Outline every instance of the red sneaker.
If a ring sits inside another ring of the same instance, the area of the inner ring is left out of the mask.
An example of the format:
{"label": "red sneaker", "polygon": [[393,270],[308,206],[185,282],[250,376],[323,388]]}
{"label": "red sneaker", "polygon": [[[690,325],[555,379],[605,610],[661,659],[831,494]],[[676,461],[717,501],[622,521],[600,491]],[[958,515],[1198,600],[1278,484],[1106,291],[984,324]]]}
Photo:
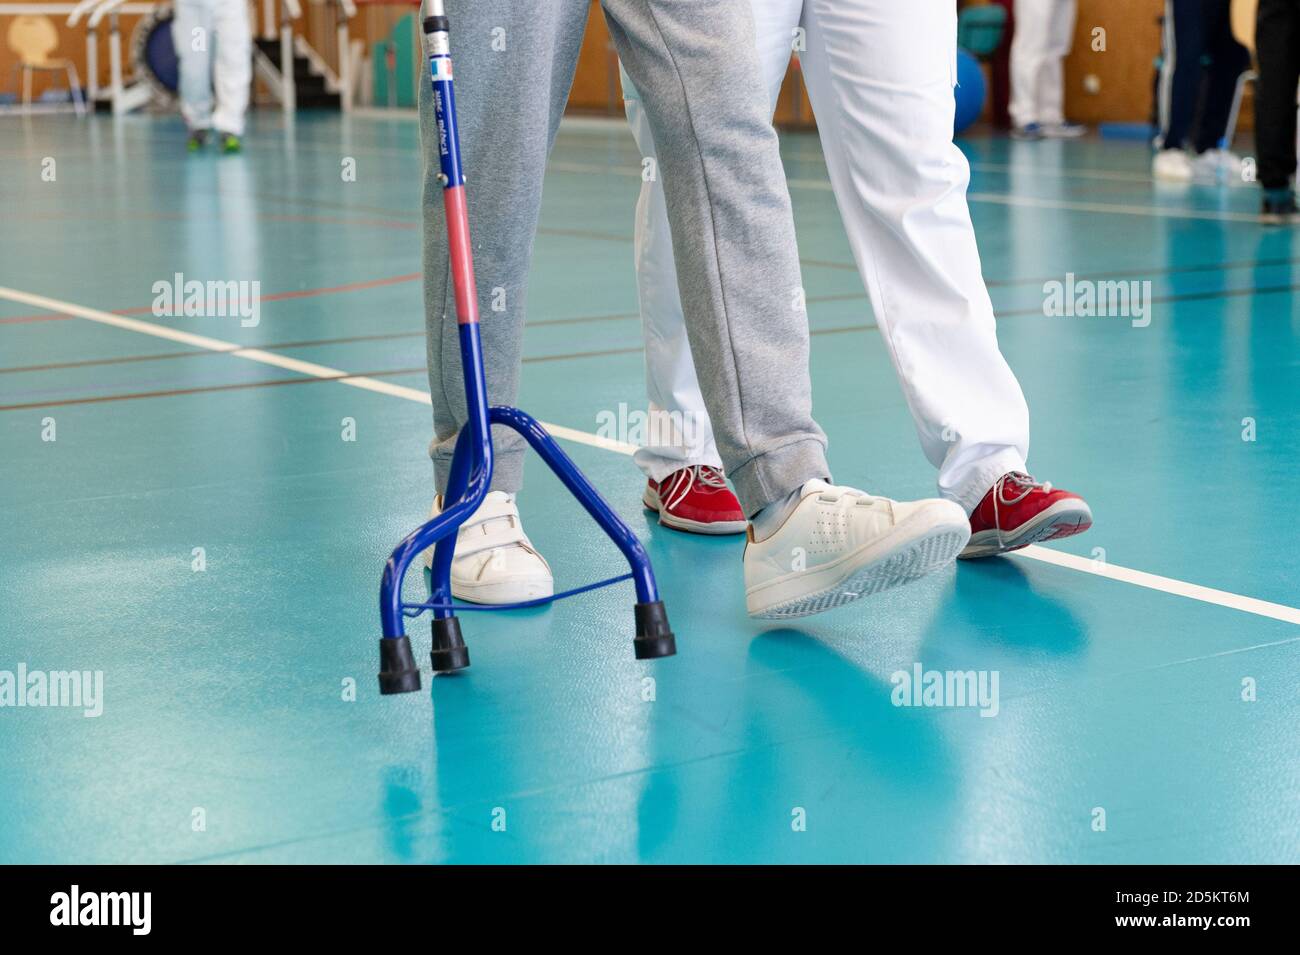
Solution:
{"label": "red sneaker", "polygon": [[688,532],[713,535],[745,533],[747,522],[739,502],[726,483],[722,472],[716,467],[697,465],[676,470],[661,482],[649,481],[643,497],[645,508],[658,512],[660,524]]}
{"label": "red sneaker", "polygon": [[1092,525],[1092,514],[1086,502],[1078,495],[1038,482],[1024,472],[1012,471],[999,478],[971,515],[971,539],[959,556],[966,559],[989,556],[1019,549],[1036,542],[1066,537],[1086,531]]}

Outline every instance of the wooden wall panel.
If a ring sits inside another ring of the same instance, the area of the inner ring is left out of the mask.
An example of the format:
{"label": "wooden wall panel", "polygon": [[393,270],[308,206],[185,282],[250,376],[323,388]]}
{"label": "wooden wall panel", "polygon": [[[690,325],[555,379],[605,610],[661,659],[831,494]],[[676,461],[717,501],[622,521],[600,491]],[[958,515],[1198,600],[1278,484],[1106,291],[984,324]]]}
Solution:
{"label": "wooden wall panel", "polygon": [[[1160,50],[1160,34],[1157,20],[1163,9],[1163,0],[1079,0],[1074,47],[1066,62],[1065,75],[1067,112],[1072,119],[1092,123],[1103,121],[1141,121],[1151,115],[1153,64]],[[609,61],[613,57],[603,19],[594,10],[599,6],[593,1],[593,11],[571,99],[571,108],[584,112],[605,112],[615,116],[622,106],[607,95]],[[811,110],[795,67],[787,76],[775,117],[779,125],[802,126],[811,125]],[[1092,30],[1099,27],[1106,31],[1106,51],[1092,51]],[[1085,77],[1095,75],[1100,86],[1095,94],[1085,90]]]}
{"label": "wooden wall panel", "polygon": [[[1160,38],[1157,20],[1163,9],[1163,0],[1078,0],[1078,19],[1073,51],[1065,63],[1067,114],[1074,120],[1091,123],[1106,121],[1142,122],[1151,114],[1153,63],[1159,52]],[[617,77],[617,62],[598,2],[593,1],[569,104],[572,111],[619,116],[622,109]],[[302,29],[308,39],[331,63],[336,60],[333,13],[314,0],[307,0]],[[395,20],[412,9],[406,6],[364,6],[352,23],[352,34],[370,45],[387,34]],[[811,110],[795,67],[787,77],[776,113],[777,123],[787,126],[811,126]],[[84,31],[64,28],[61,17],[54,17],[60,33],[59,54],[72,58],[85,78]],[[10,19],[0,15],[0,90],[13,91],[14,58],[2,40]],[[107,83],[108,38],[100,37],[100,83]],[[1097,27],[1106,31],[1106,50],[1092,50],[1092,32]],[[62,85],[62,78],[37,75],[37,93],[48,84]],[[123,17],[123,37],[128,37],[137,17]],[[1097,92],[1089,92],[1085,84],[1089,76],[1096,77]],[[1250,126],[1249,100],[1241,118],[1243,127]],[[16,0],[0,0],[1,10]]]}
{"label": "wooden wall panel", "polygon": [[589,13],[586,32],[569,98],[568,109],[573,112],[602,115],[623,115],[621,90],[618,77],[618,61],[599,3],[592,3]]}
{"label": "wooden wall panel", "polygon": [[[86,33],[83,25],[71,30],[65,25],[67,14],[46,15],[56,25],[60,43],[51,56],[72,59],[84,86],[88,81],[86,66]],[[14,18],[0,14],[0,91],[17,94],[21,91],[20,82],[15,73],[17,58],[10,50],[7,41],[7,33]],[[100,31],[97,47],[99,82],[105,86],[109,79],[109,44],[105,22]],[[52,74],[44,71],[33,73],[33,96],[39,96],[46,88],[66,88],[67,80],[63,73]],[[124,58],[129,62],[129,45],[131,33],[140,18],[135,15],[123,15],[120,19],[123,43]],[[0,13],[8,6],[16,0],[0,0]]]}
{"label": "wooden wall panel", "polygon": [[[1151,116],[1153,100],[1154,61],[1160,53],[1161,39],[1158,20],[1164,9],[1163,0],[1079,0],[1074,44],[1065,66],[1066,112],[1070,120],[1092,124],[1107,121],[1140,122]],[[1093,30],[1104,30],[1105,51],[1094,51]],[[1099,86],[1096,92],[1089,92],[1085,85],[1088,76],[1094,76]]]}

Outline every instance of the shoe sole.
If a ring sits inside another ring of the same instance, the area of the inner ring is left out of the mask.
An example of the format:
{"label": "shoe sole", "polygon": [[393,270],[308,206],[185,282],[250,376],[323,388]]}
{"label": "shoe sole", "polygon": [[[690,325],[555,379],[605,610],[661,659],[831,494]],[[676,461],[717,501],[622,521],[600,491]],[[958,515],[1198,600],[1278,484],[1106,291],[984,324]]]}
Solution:
{"label": "shoe sole", "polygon": [[993,529],[979,532],[971,536],[969,543],[957,557],[965,560],[993,556],[1024,548],[1034,543],[1072,536],[1088,530],[1092,524],[1092,514],[1086,503],[1078,500],[1065,500],[1051,506],[1021,526],[1013,536],[1002,535],[1001,540],[997,530]]}
{"label": "shoe sole", "polygon": [[510,604],[553,597],[554,592],[553,583],[548,585],[533,584],[523,585],[517,583],[493,584],[478,588],[470,589],[453,581],[452,586],[453,597],[458,600],[483,605],[495,605]]}
{"label": "shoe sole", "polygon": [[652,495],[648,488],[643,496],[643,506],[649,511],[655,512],[661,525],[684,532],[713,536],[740,534],[746,532],[748,521],[723,521],[707,523],[694,521],[665,513],[661,508],[656,494]]}
{"label": "shoe sole", "polygon": [[[754,592],[747,590],[746,599],[749,616],[759,619],[790,619],[813,615],[924,577],[952,563],[969,538],[969,524],[939,523],[916,537],[906,540],[865,565],[853,566],[848,558],[843,559],[850,565],[840,578],[811,592],[785,598],[771,605],[754,608]],[[761,589],[787,588],[793,581],[788,579],[768,585]]]}

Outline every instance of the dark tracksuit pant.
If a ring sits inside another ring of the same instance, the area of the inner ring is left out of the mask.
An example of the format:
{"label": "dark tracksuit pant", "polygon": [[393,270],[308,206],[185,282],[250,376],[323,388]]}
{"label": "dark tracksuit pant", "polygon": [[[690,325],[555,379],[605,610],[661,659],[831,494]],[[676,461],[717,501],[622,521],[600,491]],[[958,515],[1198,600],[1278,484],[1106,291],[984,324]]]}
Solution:
{"label": "dark tracksuit pant", "polygon": [[1197,154],[1218,146],[1225,132],[1238,79],[1250,66],[1249,52],[1232,35],[1229,18],[1230,0],[1166,0],[1163,59],[1159,87],[1160,148],[1181,149],[1190,142]]}
{"label": "dark tracksuit pant", "polygon": [[1256,53],[1259,73],[1255,106],[1258,173],[1261,186],[1267,190],[1279,190],[1289,187],[1297,165],[1296,139],[1297,133],[1297,87],[1300,82],[1300,0],[1260,0],[1257,15]]}

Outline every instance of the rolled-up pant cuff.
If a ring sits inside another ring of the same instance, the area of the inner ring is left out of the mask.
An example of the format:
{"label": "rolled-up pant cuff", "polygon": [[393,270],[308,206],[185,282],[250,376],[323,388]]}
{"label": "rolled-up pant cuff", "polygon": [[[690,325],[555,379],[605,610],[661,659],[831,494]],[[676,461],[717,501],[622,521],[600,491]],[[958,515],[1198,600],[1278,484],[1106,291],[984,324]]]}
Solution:
{"label": "rolled-up pant cuff", "polygon": [[[499,441],[494,441],[493,477],[489,489],[513,494],[518,492],[522,489],[525,452],[524,447],[502,449]],[[455,440],[438,444],[432,450],[431,455],[434,466],[437,493],[442,494],[446,488],[449,480]]]}
{"label": "rolled-up pant cuff", "polygon": [[1025,471],[1027,466],[1024,458],[1016,448],[1002,448],[968,467],[955,485],[950,488],[940,487],[940,495],[961,505],[969,516],[973,512],[983,498],[1001,476],[1012,471]]}
{"label": "rolled-up pant cuff", "polygon": [[727,472],[746,515],[751,517],[769,504],[784,498],[811,479],[830,480],[830,471],[826,459],[824,442],[816,438],[808,438],[777,447],[752,458]]}
{"label": "rolled-up pant cuff", "polygon": [[716,450],[711,447],[707,450],[691,450],[683,452],[678,456],[669,456],[656,453],[653,449],[641,448],[633,456],[634,461],[647,478],[656,482],[661,482],[671,475],[682,469],[697,466],[714,467],[724,471],[722,462]]}

